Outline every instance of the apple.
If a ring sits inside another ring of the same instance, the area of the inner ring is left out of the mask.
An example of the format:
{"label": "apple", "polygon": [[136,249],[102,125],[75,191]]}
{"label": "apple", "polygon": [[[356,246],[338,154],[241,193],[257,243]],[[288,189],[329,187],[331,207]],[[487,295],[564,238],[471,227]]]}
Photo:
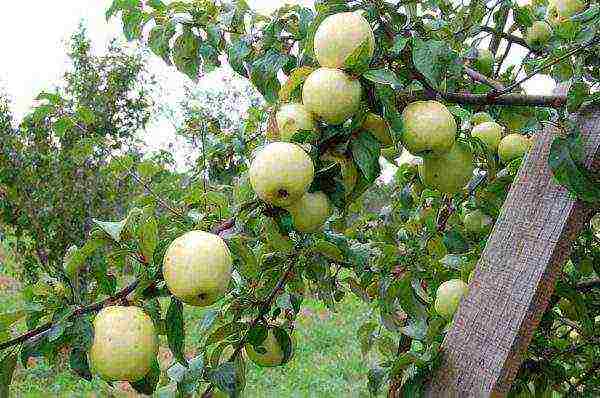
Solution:
{"label": "apple", "polygon": [[454,145],[457,126],[455,119],[445,106],[441,103],[436,101],[417,101],[410,104],[403,110],[402,117],[404,125],[404,133],[402,139],[403,144],[410,153],[418,156],[430,153],[440,155],[449,151]]}
{"label": "apple", "polygon": [[477,57],[472,61],[474,69],[487,76],[491,76],[493,72],[494,62],[495,62],[493,53],[488,49],[477,49]]}
{"label": "apple", "polygon": [[354,115],[358,110],[360,106],[361,92],[361,86],[359,81],[353,79],[341,70],[323,67],[316,70],[310,74],[304,83],[302,93],[303,103],[308,110],[322,119],[327,123],[333,125],[341,124]]}
{"label": "apple", "polygon": [[471,135],[480,139],[486,146],[490,151],[495,153],[502,137],[502,134],[504,130],[502,126],[495,122],[483,122],[473,127]]}
{"label": "apple", "polygon": [[195,306],[207,306],[212,304],[225,293],[230,282],[232,266],[232,258],[226,243],[219,236],[203,231],[195,230],[186,233],[173,241],[166,250],[163,265],[163,276],[169,291],[183,302]]}
{"label": "apple", "polygon": [[388,123],[382,117],[378,115],[373,113],[369,113],[366,117],[364,123],[363,121],[362,129],[372,134],[381,144],[383,148],[389,147],[394,145],[394,141],[393,141]]}
{"label": "apple", "polygon": [[285,356],[284,352],[272,329],[269,329],[265,339],[261,345],[266,351],[265,353],[258,353],[251,344],[246,344],[245,349],[248,358],[258,365],[264,367],[273,367],[281,365],[284,362]]}
{"label": "apple", "polygon": [[149,372],[158,352],[158,339],[153,322],[149,316],[139,307],[129,306],[109,306],[101,310],[96,316],[93,323],[94,329],[94,338],[89,353],[90,366],[93,373],[97,374],[106,381],[137,381],[141,379]]}
{"label": "apple", "polygon": [[535,21],[532,26],[527,29],[525,38],[527,43],[534,48],[543,46],[548,43],[548,42],[552,36],[552,29],[548,23],[544,21]]}
{"label": "apple", "polygon": [[581,337],[579,333],[574,329],[572,330],[571,330],[568,336],[570,340],[574,343],[578,343],[581,341]]}
{"label": "apple", "polygon": [[492,218],[480,211],[479,209],[466,213],[463,219],[463,223],[467,231],[472,233],[477,234],[484,232],[492,223]]}
{"label": "apple", "polygon": [[314,50],[315,56],[320,66],[332,68],[343,68],[346,59],[356,51],[363,43],[367,42],[369,62],[373,55],[375,47],[375,37],[372,29],[367,20],[362,16],[360,12],[344,12],[331,15],[325,18],[321,23],[317,29],[314,36]]}
{"label": "apple", "polygon": [[548,11],[551,18],[557,16],[561,19],[567,19],[576,14],[582,11],[585,7],[585,3],[581,0],[550,0]]}
{"label": "apple", "polygon": [[419,173],[423,184],[431,188],[436,189],[443,193],[449,194],[453,194],[461,190],[472,178],[474,169],[473,162],[473,156],[468,146],[457,142],[449,153],[437,156],[431,155],[423,158],[423,164],[418,167]]}
{"label": "apple", "polygon": [[471,118],[471,124],[474,126],[486,122],[494,122],[494,120],[489,113],[485,112],[476,112]]}
{"label": "apple", "polygon": [[308,154],[299,146],[292,143],[275,142],[269,144],[259,151],[250,166],[249,175],[251,186],[261,199],[276,206],[285,207],[299,200],[307,191],[314,178],[314,165]]}
{"label": "apple", "polygon": [[451,319],[455,313],[462,298],[468,291],[468,285],[460,279],[452,279],[441,284],[437,289],[434,307],[437,313],[446,318]]}
{"label": "apple", "polygon": [[316,130],[316,124],[311,114],[303,104],[295,103],[290,103],[282,106],[276,114],[276,120],[279,133],[276,141],[290,141],[295,133],[302,130]]}
{"label": "apple", "polygon": [[318,231],[331,214],[331,208],[328,197],[322,192],[309,193],[304,195],[301,199],[287,208],[291,215],[293,220],[295,229],[300,232],[309,233]]}
{"label": "apple", "polygon": [[508,163],[515,159],[523,156],[527,152],[531,145],[531,141],[525,136],[518,134],[509,134],[503,138],[500,142],[498,146],[498,154],[503,163]]}

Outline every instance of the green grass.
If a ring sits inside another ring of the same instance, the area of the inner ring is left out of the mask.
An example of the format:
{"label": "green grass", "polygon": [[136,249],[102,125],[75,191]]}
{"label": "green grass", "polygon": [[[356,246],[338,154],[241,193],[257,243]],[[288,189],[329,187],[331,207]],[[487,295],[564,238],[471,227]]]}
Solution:
{"label": "green grass", "polygon": [[[253,398],[270,397],[352,397],[367,396],[366,385],[367,363],[361,355],[359,346],[355,336],[356,329],[365,316],[366,306],[354,298],[349,298],[344,302],[337,305],[336,312],[331,312],[320,302],[313,300],[306,300],[296,326],[295,339],[297,344],[294,357],[286,366],[278,368],[261,368],[250,362],[247,366],[247,384],[244,396]],[[64,357],[55,366],[51,366],[44,360],[40,359],[32,366],[26,369],[19,365],[15,373],[11,390],[11,397],[27,398],[42,397],[135,397],[134,393],[120,386],[110,389],[103,383],[96,381],[90,382],[80,379],[69,371]],[[202,314],[202,310],[185,306],[185,316],[188,334],[187,339],[188,351],[193,351],[193,343],[200,338],[195,331],[197,323]],[[5,294],[0,290],[0,312],[16,308],[19,302],[19,294]]]}

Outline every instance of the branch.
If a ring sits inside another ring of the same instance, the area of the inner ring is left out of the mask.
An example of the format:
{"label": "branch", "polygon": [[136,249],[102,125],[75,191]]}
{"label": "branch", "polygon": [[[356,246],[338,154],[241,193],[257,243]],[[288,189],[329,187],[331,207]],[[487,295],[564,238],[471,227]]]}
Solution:
{"label": "branch", "polygon": [[504,89],[504,87],[501,83],[494,80],[464,65],[465,73],[473,80],[485,84],[497,91],[500,91]]}
{"label": "branch", "polygon": [[[109,297],[102,301],[78,308],[71,313],[66,319],[71,320],[87,313],[98,311],[106,305],[115,302],[119,301],[127,296],[135,290],[139,284],[139,280],[136,280],[118,292],[114,295]],[[0,344],[0,351],[12,346],[20,344],[49,330],[56,322],[48,322],[15,338]]]}
{"label": "branch", "polygon": [[169,211],[186,222],[188,221],[187,217],[182,213],[175,209],[171,206],[163,199],[159,195],[153,191],[151,187],[146,183],[133,171],[128,171],[129,175],[149,193],[154,197],[161,206]]}
{"label": "branch", "polygon": [[576,287],[576,290],[581,291],[585,291],[592,290],[598,288],[600,288],[600,278],[596,278],[596,279],[578,283]]}
{"label": "branch", "polygon": [[452,93],[445,92],[435,93],[423,93],[414,94],[398,94],[399,99],[408,102],[427,99],[439,100],[440,98],[449,102],[455,103],[475,105],[492,105],[515,106],[534,106],[558,108],[562,107],[566,102],[566,96],[524,95],[526,94],[505,94],[498,96],[492,96],[488,94]]}
{"label": "branch", "polygon": [[492,34],[508,41],[508,42],[517,44],[527,49],[532,50],[531,48],[524,39],[514,35],[508,34],[502,31],[499,31],[491,27],[485,26],[481,26],[478,28],[482,31]]}

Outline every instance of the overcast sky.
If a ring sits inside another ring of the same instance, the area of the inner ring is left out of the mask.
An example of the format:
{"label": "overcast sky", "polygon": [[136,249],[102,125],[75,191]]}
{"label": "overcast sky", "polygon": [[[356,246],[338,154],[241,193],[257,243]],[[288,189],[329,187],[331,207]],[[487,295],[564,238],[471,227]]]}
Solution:
{"label": "overcast sky", "polygon": [[[94,46],[94,51],[102,53],[111,37],[122,37],[120,23],[116,18],[107,23],[103,16],[111,1],[107,0],[20,0],[18,1],[3,1],[0,19],[0,53],[2,57],[0,64],[0,87],[5,88],[12,100],[14,113],[19,118],[31,107],[33,98],[42,90],[49,89],[58,82],[68,65],[68,59],[65,53],[65,41],[76,29],[80,21],[84,22]],[[183,75],[168,67],[156,57],[151,57],[150,69],[168,84],[167,90],[170,95],[165,100],[173,103],[180,99],[183,85],[189,83]],[[152,128],[152,134],[147,134],[149,145],[154,148],[163,147],[173,139],[172,128],[168,123],[159,121]],[[313,0],[247,0],[251,6],[265,13],[283,4],[293,2],[311,6]],[[527,90],[532,93],[548,93],[553,89],[546,79],[536,79],[527,85]],[[210,79],[200,83],[209,84],[215,80]]]}

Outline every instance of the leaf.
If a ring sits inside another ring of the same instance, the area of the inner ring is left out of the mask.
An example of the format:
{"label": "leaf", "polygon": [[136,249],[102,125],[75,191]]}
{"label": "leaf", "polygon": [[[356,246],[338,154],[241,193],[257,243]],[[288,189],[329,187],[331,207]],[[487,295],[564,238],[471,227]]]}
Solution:
{"label": "leaf", "polygon": [[151,367],[149,371],[144,377],[143,379],[134,382],[130,382],[130,384],[135,390],[141,394],[152,395],[156,388],[160,379],[160,367],[157,359],[155,358],[152,363]]}
{"label": "leaf", "polygon": [[572,113],[577,111],[584,102],[585,102],[590,91],[588,84],[580,80],[579,80],[570,85],[569,91],[567,97],[567,107],[568,111]]}
{"label": "leaf", "polygon": [[245,40],[232,37],[231,44],[227,47],[228,57],[228,61],[233,70],[244,77],[248,77],[248,73],[245,68],[244,63],[248,58],[251,53],[251,48]]}
{"label": "leaf", "polygon": [[4,397],[8,398],[9,396],[10,387],[14,371],[16,367],[17,361],[17,355],[12,352],[5,355],[0,362],[0,397],[4,398]]}
{"label": "leaf", "polygon": [[183,306],[181,302],[174,297],[172,297],[165,319],[167,338],[169,347],[175,358],[183,365],[187,367],[187,361],[183,352],[184,348],[185,333],[183,315]]}
{"label": "leaf", "polygon": [[580,133],[577,130],[565,138],[559,137],[555,138],[550,148],[549,161],[549,165],[557,182],[567,188],[571,194],[582,200],[591,204],[595,204],[600,203],[600,184],[597,179],[594,179],[590,171],[585,168],[582,162],[584,156],[583,151],[583,145]]}
{"label": "leaf", "polygon": [[120,242],[122,233],[128,221],[127,218],[119,222],[110,222],[94,219],[91,220],[97,225],[116,242]]}
{"label": "leaf", "polygon": [[122,15],[123,29],[124,34],[127,40],[130,41],[141,38],[142,30],[143,25],[146,20],[146,15],[139,9],[135,8],[133,9],[124,11]]}
{"label": "leaf", "polygon": [[410,40],[411,39],[402,35],[397,35],[394,39],[393,45],[390,51],[393,55],[398,56],[401,54]]}
{"label": "leaf", "polygon": [[186,75],[195,82],[198,79],[200,71],[200,66],[199,61],[200,57],[199,50],[201,39],[193,33],[191,29],[184,29],[183,34],[179,35],[175,41],[173,48],[173,61],[178,70]]}
{"label": "leaf", "polygon": [[171,50],[170,45],[170,41],[177,31],[175,27],[170,21],[166,24],[153,27],[148,36],[148,45],[153,53],[162,58],[168,65],[172,64],[170,57]]}
{"label": "leaf", "polygon": [[137,9],[140,5],[140,0],[113,0],[113,2],[107,11],[105,15],[107,20],[108,20],[119,11]]}
{"label": "leaf", "polygon": [[317,240],[314,247],[315,252],[319,253],[332,260],[337,261],[343,261],[344,257],[342,251],[334,244],[324,240]]}
{"label": "leaf", "polygon": [[283,352],[284,356],[282,361],[282,365],[288,362],[292,358],[293,354],[293,344],[290,336],[288,332],[284,329],[280,327],[276,327],[272,329],[272,332],[275,336]]}
{"label": "leaf", "polygon": [[235,396],[238,390],[236,373],[236,370],[233,363],[229,362],[224,362],[215,368],[210,370],[208,373],[208,379],[215,387],[231,396]]}
{"label": "leaf", "polygon": [[370,393],[374,396],[378,395],[380,390],[387,373],[385,369],[379,368],[373,368],[369,369],[368,376],[368,388]]}
{"label": "leaf", "polygon": [[293,94],[295,91],[299,91],[299,89],[302,85],[306,79],[315,69],[315,68],[307,66],[303,66],[294,70],[291,74],[288,79],[283,85],[280,90],[278,95],[280,101],[285,102],[289,102],[293,98]]}
{"label": "leaf", "polygon": [[69,357],[69,365],[72,371],[80,377],[86,380],[91,381],[93,377],[91,373],[88,361],[88,355],[87,351],[82,349],[79,347],[73,347],[70,352]]}
{"label": "leaf", "polygon": [[383,68],[379,69],[372,69],[365,72],[362,76],[366,79],[379,84],[389,85],[394,89],[399,90],[403,88],[403,84],[398,78],[395,73],[387,68]]}
{"label": "leaf", "polygon": [[413,48],[412,57],[415,68],[422,74],[433,87],[438,87],[442,80],[445,76],[451,63],[455,61],[458,57],[444,42],[435,40],[424,41],[418,38],[413,38]]}
{"label": "leaf", "polygon": [[252,82],[258,90],[265,98],[266,101],[272,104],[278,100],[277,96],[281,86],[278,79],[277,74],[287,63],[289,59],[287,55],[278,52],[274,49],[269,49],[263,56],[255,60],[252,64],[250,77]]}
{"label": "leaf", "polygon": [[186,394],[190,395],[196,392],[200,386],[202,381],[202,376],[204,368],[204,358],[200,355],[191,360],[187,369],[178,385],[179,390]]}
{"label": "leaf", "polygon": [[379,163],[380,151],[380,143],[373,135],[365,131],[361,131],[351,142],[351,149],[352,155],[357,165],[370,184],[375,181],[381,172]]}
{"label": "leaf", "polygon": [[67,116],[63,116],[54,122],[53,127],[53,129],[55,133],[58,137],[63,137],[68,131],[74,127],[74,124],[72,120]]}
{"label": "leaf", "polygon": [[284,253],[291,253],[294,248],[294,243],[288,238],[282,235],[279,231],[276,225],[272,219],[266,219],[264,224],[265,228],[265,232],[268,244],[276,251]]}
{"label": "leaf", "polygon": [[158,241],[158,229],[157,222],[155,217],[149,217],[139,229],[139,236],[141,253],[148,262],[152,262],[154,252],[156,248]]}
{"label": "leaf", "polygon": [[371,59],[370,53],[371,51],[371,44],[369,39],[365,39],[346,59],[343,64],[342,69],[356,75],[361,75],[364,71],[368,69]]}
{"label": "leaf", "polygon": [[256,347],[262,345],[266,338],[268,334],[268,330],[266,326],[262,324],[258,324],[248,331],[246,338],[247,342]]}

